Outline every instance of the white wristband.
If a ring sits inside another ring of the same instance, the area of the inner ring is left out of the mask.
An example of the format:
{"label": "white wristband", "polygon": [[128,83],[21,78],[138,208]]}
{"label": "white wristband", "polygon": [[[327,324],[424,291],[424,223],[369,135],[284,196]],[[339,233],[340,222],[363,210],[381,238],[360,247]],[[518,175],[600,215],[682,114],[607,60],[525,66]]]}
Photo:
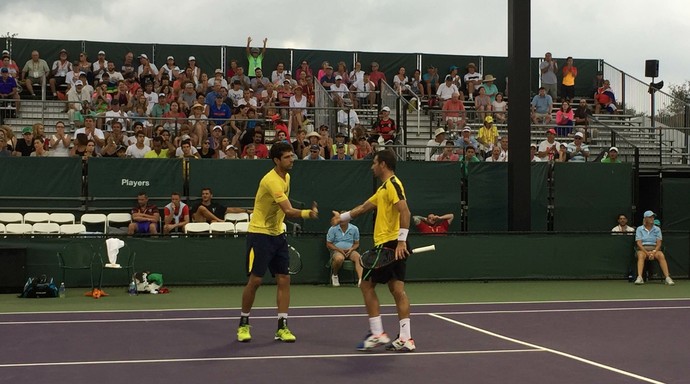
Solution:
{"label": "white wristband", "polygon": [[400,228],[399,230],[398,239],[396,240],[401,241],[406,241],[409,231],[409,229],[405,228]]}
{"label": "white wristband", "polygon": [[348,211],[346,212],[341,214],[340,217],[340,222],[343,223],[348,222],[351,220],[351,216],[350,211]]}

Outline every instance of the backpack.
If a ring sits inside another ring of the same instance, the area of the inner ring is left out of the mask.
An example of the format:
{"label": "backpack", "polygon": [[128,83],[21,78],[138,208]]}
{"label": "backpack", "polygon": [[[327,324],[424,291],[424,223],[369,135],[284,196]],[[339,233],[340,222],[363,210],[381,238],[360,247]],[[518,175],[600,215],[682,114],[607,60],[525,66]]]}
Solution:
{"label": "backpack", "polygon": [[38,277],[30,277],[25,284],[24,289],[21,295],[18,296],[21,298],[53,298],[58,297],[58,289],[52,278],[48,278],[45,274]]}

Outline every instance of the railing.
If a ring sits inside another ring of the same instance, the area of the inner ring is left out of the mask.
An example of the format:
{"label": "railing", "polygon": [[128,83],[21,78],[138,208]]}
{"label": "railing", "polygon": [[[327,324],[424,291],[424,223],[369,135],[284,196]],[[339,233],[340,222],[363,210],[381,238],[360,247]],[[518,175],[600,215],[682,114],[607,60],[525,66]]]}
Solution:
{"label": "railing", "polygon": [[624,113],[638,116],[643,126],[649,126],[659,128],[662,137],[676,143],[686,143],[688,131],[676,129],[690,126],[690,104],[685,100],[679,99],[670,94],[663,91],[657,91],[653,94],[649,94],[649,84],[626,73],[607,63],[603,62],[604,78],[610,80],[612,88],[620,101]]}
{"label": "railing", "polygon": [[330,127],[336,127],[337,123],[336,113],[329,113],[329,109],[335,109],[336,107],[335,102],[327,90],[323,87],[319,81],[315,78],[314,82],[315,96],[315,105],[316,109],[314,113],[314,123],[315,129],[323,125]]}

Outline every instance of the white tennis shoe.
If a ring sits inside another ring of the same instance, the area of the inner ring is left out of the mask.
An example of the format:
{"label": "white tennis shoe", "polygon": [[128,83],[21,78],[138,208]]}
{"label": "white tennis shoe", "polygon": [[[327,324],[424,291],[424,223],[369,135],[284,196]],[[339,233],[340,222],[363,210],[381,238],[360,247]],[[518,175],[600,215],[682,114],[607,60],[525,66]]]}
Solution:
{"label": "white tennis shoe", "polygon": [[367,351],[371,350],[376,347],[384,345],[390,343],[390,339],[386,333],[383,333],[379,335],[372,335],[370,332],[365,338],[357,347],[358,350],[363,351]]}

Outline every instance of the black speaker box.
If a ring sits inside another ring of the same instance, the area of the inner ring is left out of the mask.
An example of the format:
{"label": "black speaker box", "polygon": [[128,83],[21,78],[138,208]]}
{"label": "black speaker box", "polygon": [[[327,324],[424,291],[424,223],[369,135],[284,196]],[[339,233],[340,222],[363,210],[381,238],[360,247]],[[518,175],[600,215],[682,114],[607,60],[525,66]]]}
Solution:
{"label": "black speaker box", "polygon": [[659,65],[659,60],[646,60],[645,65],[645,77],[650,77],[654,78],[658,77]]}

